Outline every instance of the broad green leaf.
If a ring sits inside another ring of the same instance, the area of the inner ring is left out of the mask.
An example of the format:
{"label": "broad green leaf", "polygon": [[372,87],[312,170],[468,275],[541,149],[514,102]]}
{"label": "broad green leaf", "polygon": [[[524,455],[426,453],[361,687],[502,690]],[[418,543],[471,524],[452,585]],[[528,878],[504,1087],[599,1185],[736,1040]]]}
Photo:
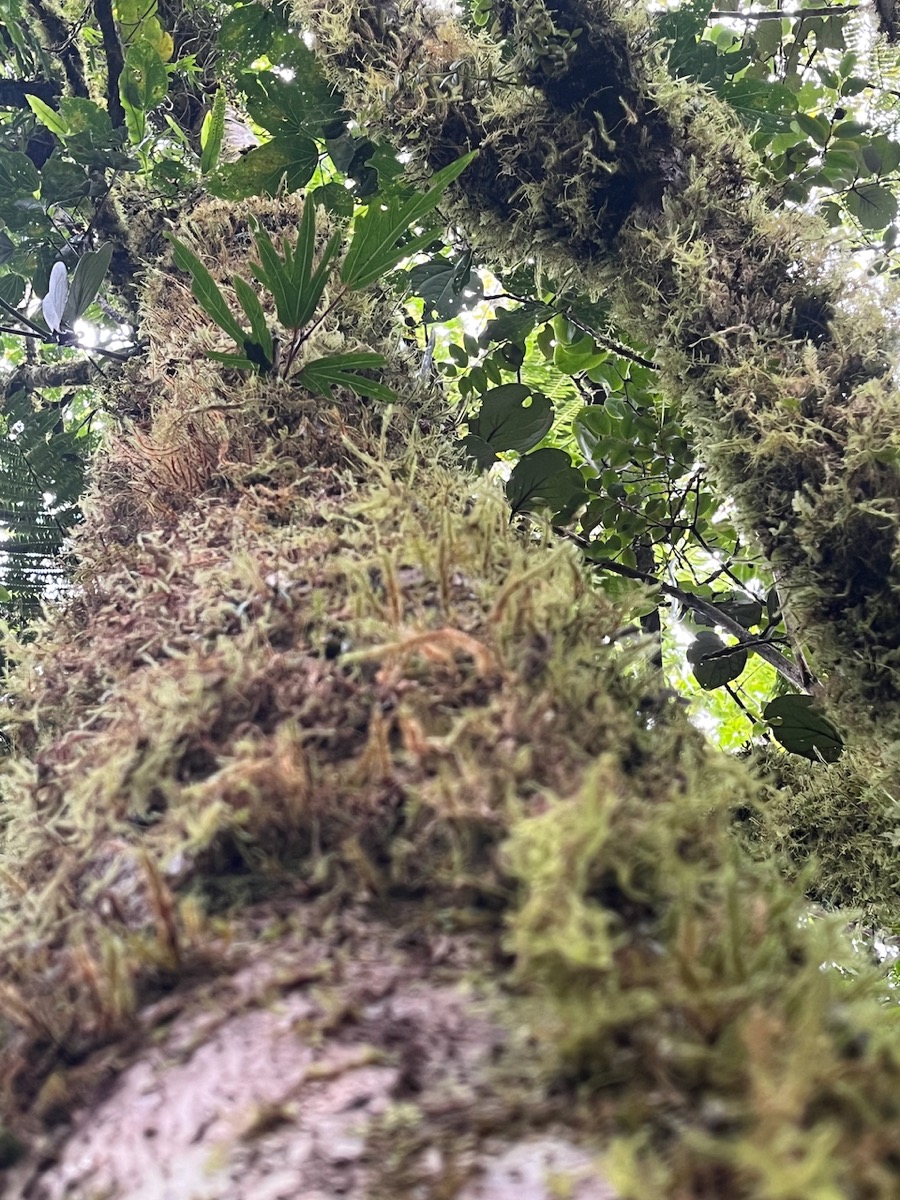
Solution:
{"label": "broad green leaf", "polygon": [[321,358],[306,364],[296,377],[312,390],[323,397],[330,398],[335,386],[346,388],[361,396],[392,403],[397,397],[393,390],[381,383],[372,381],[356,374],[357,370],[383,367],[386,361],[382,355],[373,353],[352,353]]}
{"label": "broad green leaf", "polygon": [[247,110],[254,121],[275,136],[318,138],[337,137],[345,125],[347,116],[342,107],[340,96],[325,81],[315,54],[298,39],[293,39],[291,58],[292,77],[288,82],[272,72],[244,76],[242,80],[246,95]]}
{"label": "broad green leaf", "polygon": [[273,341],[260,300],[249,283],[237,275],[232,282],[239,301],[250,323],[252,340],[261,352],[261,357],[266,361],[259,363],[263,370],[269,369],[273,362]]}
{"label": "broad green leaf", "polygon": [[581,408],[573,420],[572,429],[578,447],[587,462],[598,468],[604,465],[606,447],[611,435],[611,420],[602,406],[586,406]]}
{"label": "broad green leaf", "polygon": [[26,284],[23,278],[15,274],[8,274],[0,277],[0,300],[12,308],[16,308],[24,297]]}
{"label": "broad green leaf", "polygon": [[409,273],[410,288],[413,295],[420,296],[424,302],[423,316],[426,320],[434,318],[440,321],[446,321],[458,316],[462,309],[471,306],[483,297],[483,289],[480,277],[472,272],[472,251],[467,251],[455,260],[441,257],[413,267]]}
{"label": "broad green leaf", "polygon": [[29,158],[22,152],[4,150],[0,155],[0,200],[13,200],[30,196],[37,192],[40,185],[40,175]]}
{"label": "broad green leaf", "polygon": [[226,199],[242,199],[258,195],[274,196],[283,189],[288,194],[304,186],[312,177],[318,164],[318,149],[313,141],[302,135],[291,134],[275,137],[270,141],[251,150],[234,163],[221,165],[209,178],[208,188],[214,195]]}
{"label": "broad green leaf", "polygon": [[[494,451],[512,450],[521,453],[528,451],[544,438],[553,424],[553,407],[547,397],[533,392],[527,385],[511,383],[489,390],[484,394],[477,416],[470,424],[470,432],[489,444]],[[523,407],[523,403],[531,395],[531,407]]]}
{"label": "broad green leaf", "polygon": [[691,665],[695,679],[704,690],[712,690],[732,681],[742,673],[748,659],[748,651],[738,646],[731,648],[715,633],[703,630],[695,639],[688,648],[686,655],[688,661]]}
{"label": "broad green leaf", "polygon": [[242,348],[246,340],[246,334],[233,316],[226,301],[208,270],[192,252],[172,234],[166,234],[172,245],[176,265],[181,269],[190,273],[192,277],[192,293],[206,313]]}
{"label": "broad green leaf", "polygon": [[568,454],[557,448],[543,448],[526,455],[517,462],[506,485],[507,498],[514,513],[549,509],[554,514],[570,509],[587,498],[582,475],[572,465]]}
{"label": "broad green leaf", "polygon": [[41,172],[41,201],[45,206],[56,205],[71,206],[89,195],[91,188],[91,180],[83,167],[59,157],[54,153],[43,166]]}
{"label": "broad green leaf", "polygon": [[529,301],[514,309],[506,309],[502,307],[495,309],[494,316],[487,324],[484,331],[479,338],[481,346],[487,346],[492,343],[507,341],[519,341],[525,338],[535,327],[554,315],[554,309],[548,305]]}
{"label": "broad green leaf", "polygon": [[120,80],[120,91],[122,102],[147,113],[164,99],[168,91],[168,73],[158,51],[148,42],[140,40],[129,46],[125,56],[124,67]]}
{"label": "broad green leaf", "polygon": [[71,328],[93,302],[99,291],[108,270],[113,251],[112,245],[108,243],[95,252],[87,251],[79,260],[72,275],[68,297],[66,301],[62,322],[65,327]]}
{"label": "broad green leaf", "polygon": [[59,112],[52,108],[37,96],[26,94],[25,99],[38,120],[57,137],[64,138],[68,131],[68,125]]}
{"label": "broad green leaf", "polygon": [[863,229],[872,230],[880,230],[891,224],[897,214],[898,208],[897,197],[886,187],[872,182],[858,186],[848,191],[843,198],[849,212],[856,217]]}
{"label": "broad green leaf", "polygon": [[217,43],[230,59],[242,64],[249,63],[261,57],[269,50],[277,25],[275,15],[260,4],[253,3],[234,8],[223,17]]}
{"label": "broad green leaf", "polygon": [[331,215],[342,218],[348,218],[353,215],[354,201],[351,191],[335,181],[316,188],[308,194],[308,199],[321,206]]}
{"label": "broad green leaf", "polygon": [[459,443],[467,458],[481,472],[491,467],[498,459],[492,447],[483,439],[475,434],[469,432]]}
{"label": "broad green leaf", "polygon": [[815,761],[836,762],[843,752],[843,741],[838,731],[823,713],[817,709],[811,695],[791,694],[778,697],[769,702],[763,711],[763,717],[771,725],[775,738],[787,750]]}
{"label": "broad green leaf", "polygon": [[51,272],[47,291],[42,300],[42,314],[49,330],[55,333],[61,329],[69,288],[67,270],[63,262],[57,261],[53,267]]}
{"label": "broad green leaf", "polygon": [[218,161],[224,139],[226,107],[227,103],[225,90],[220,86],[216,93],[211,111],[204,117],[200,135],[201,149],[200,169],[201,175],[205,175],[215,168]]}
{"label": "broad green leaf", "polygon": [[392,199],[382,203],[372,202],[356,220],[352,241],[341,270],[341,282],[354,291],[367,286],[395,267],[404,258],[410,256],[433,240],[433,234],[426,232],[414,237],[402,247],[398,245],[407,230],[435,208],[446,190],[476,156],[477,150],[463,156],[436,174],[426,192],[413,197],[405,203]]}
{"label": "broad green leaf", "polygon": [[814,141],[818,146],[825,146],[828,141],[831,131],[830,124],[825,118],[812,116],[805,113],[795,113],[793,120],[803,133]]}

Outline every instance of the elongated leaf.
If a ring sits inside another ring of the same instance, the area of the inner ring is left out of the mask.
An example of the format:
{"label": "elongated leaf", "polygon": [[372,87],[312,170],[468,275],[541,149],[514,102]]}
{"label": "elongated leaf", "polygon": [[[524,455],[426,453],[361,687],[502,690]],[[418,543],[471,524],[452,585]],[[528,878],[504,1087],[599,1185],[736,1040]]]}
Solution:
{"label": "elongated leaf", "polygon": [[326,246],[316,271],[310,275],[314,251],[315,229],[315,205],[307,204],[304,208],[296,244],[292,251],[289,242],[285,244],[285,258],[281,257],[264,229],[258,228],[254,236],[261,263],[251,265],[251,270],[257,280],[271,292],[275,300],[278,319],[285,328],[294,330],[301,329],[310,319],[318,306],[331,269],[331,262],[340,243],[340,234],[335,234]]}
{"label": "elongated leaf", "polygon": [[48,328],[52,332],[57,332],[61,328],[68,295],[68,278],[65,264],[60,261],[55,263],[51,271],[48,289],[42,301],[42,312]]}
{"label": "elongated leaf", "polygon": [[233,282],[238,299],[250,323],[253,342],[260,350],[265,361],[264,370],[269,369],[273,361],[273,338],[267,324],[264,311],[258,297],[250,285],[243,278],[236,276]]}
{"label": "elongated leaf", "polygon": [[249,358],[241,355],[235,355],[223,352],[215,351],[208,351],[206,356],[211,359],[236,369],[253,370],[257,367]]}
{"label": "elongated leaf", "polygon": [[226,109],[226,92],[220,86],[216,93],[211,111],[204,117],[200,135],[201,149],[200,170],[202,175],[206,175],[217,165],[224,138]]}
{"label": "elongated leaf", "polygon": [[38,120],[57,137],[65,137],[68,131],[68,123],[52,108],[37,96],[26,94],[25,99]]}
{"label": "elongated leaf", "polygon": [[63,314],[62,323],[64,327],[71,328],[93,302],[99,291],[107,272],[112,257],[113,247],[108,243],[95,252],[88,251],[79,260],[74,270]]}
{"label": "elongated leaf", "polygon": [[247,336],[245,332],[234,318],[224,298],[208,270],[192,252],[172,234],[166,234],[172,245],[176,264],[179,268],[190,273],[192,277],[192,293],[206,313],[243,349]]}
{"label": "elongated leaf", "polygon": [[404,258],[413,254],[433,240],[431,234],[424,233],[412,239],[401,248],[398,244],[408,229],[436,207],[445,191],[469,164],[478,152],[473,151],[457,160],[435,175],[428,190],[402,204],[395,199],[383,204],[374,201],[356,221],[352,241],[342,267],[341,280],[346,286],[355,290],[367,286],[393,268]]}
{"label": "elongated leaf", "polygon": [[293,328],[291,321],[293,313],[292,292],[292,282],[285,268],[285,264],[266,231],[258,226],[254,235],[257,250],[260,260],[260,264],[250,263],[250,269],[256,279],[270,291],[275,301],[278,320],[286,328]]}
{"label": "elongated leaf", "polygon": [[395,392],[385,385],[365,378],[356,374],[356,370],[377,368],[385,365],[384,356],[373,353],[357,353],[331,356],[314,360],[306,365],[298,374],[297,378],[316,393],[327,398],[331,397],[333,387],[338,386],[347,388],[362,396],[389,402],[396,400]]}

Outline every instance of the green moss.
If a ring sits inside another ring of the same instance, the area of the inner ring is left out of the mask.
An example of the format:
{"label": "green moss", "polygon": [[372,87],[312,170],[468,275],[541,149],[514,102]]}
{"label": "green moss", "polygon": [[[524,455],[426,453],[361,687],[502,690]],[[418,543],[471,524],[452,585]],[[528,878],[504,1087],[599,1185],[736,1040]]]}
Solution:
{"label": "green moss", "polygon": [[[623,325],[654,348],[663,387],[675,396],[695,434],[700,458],[736,506],[739,522],[770,561],[793,636],[822,682],[822,697],[882,782],[863,841],[893,827],[893,802],[878,797],[897,794],[896,763],[881,749],[900,739],[900,608],[900,400],[894,383],[895,339],[881,311],[891,298],[866,296],[829,241],[830,233],[808,214],[786,212],[754,179],[754,157],[733,113],[704,90],[668,76],[656,55],[645,15],[620,5],[579,0],[497,0],[493,36],[472,35],[410,0],[389,6],[341,6],[341,34],[334,37],[335,6],[328,0],[294,0],[297,13],[316,33],[327,68],[358,109],[436,168],[472,146],[481,152],[454,192],[453,216],[490,261],[514,265],[526,249],[541,271],[609,297]],[[869,892],[887,920],[894,913],[894,884],[874,880]],[[450,60],[460,85],[440,84]],[[392,37],[395,24],[408,32],[401,44]]]}

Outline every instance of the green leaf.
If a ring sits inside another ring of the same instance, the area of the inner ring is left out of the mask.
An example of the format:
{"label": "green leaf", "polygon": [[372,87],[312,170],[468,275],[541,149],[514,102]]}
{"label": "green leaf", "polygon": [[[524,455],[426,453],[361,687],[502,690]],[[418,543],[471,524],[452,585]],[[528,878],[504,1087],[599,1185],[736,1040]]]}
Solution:
{"label": "green leaf", "polygon": [[38,121],[59,138],[64,138],[68,130],[68,125],[60,114],[37,96],[26,94],[25,99]]}
{"label": "green leaf", "polygon": [[897,214],[898,206],[897,197],[886,187],[874,183],[860,184],[846,193],[844,199],[848,211],[856,217],[863,229],[872,230],[881,230],[891,224]]}
{"label": "green leaf", "polygon": [[331,262],[340,242],[340,234],[333,235],[326,247],[315,272],[311,273],[315,239],[315,205],[305,203],[295,246],[292,250],[285,240],[285,259],[280,256],[266,231],[258,227],[254,238],[261,263],[251,263],[251,270],[258,281],[268,288],[274,297],[279,321],[288,329],[300,329],[309,321],[318,306],[331,269]]}
{"label": "green leaf", "polygon": [[13,200],[35,195],[40,185],[40,176],[30,159],[23,153],[16,151],[10,152],[4,150],[0,155],[0,200]]}
{"label": "green leaf", "polygon": [[436,207],[445,191],[475,157],[477,150],[461,157],[435,175],[428,190],[403,203],[396,199],[371,203],[357,219],[351,244],[342,267],[341,280],[346,287],[357,290],[370,284],[392,269],[404,258],[410,256],[433,240],[433,235],[426,231],[400,247],[399,242],[410,226],[418,222]]}
{"label": "green leaf", "polygon": [[259,365],[254,363],[251,359],[245,356],[216,351],[207,351],[206,357],[236,369],[255,370]]}
{"label": "green leaf", "polygon": [[843,741],[837,729],[816,706],[812,697],[800,694],[790,694],[777,697],[768,703],[763,711],[763,717],[771,726],[775,737],[786,750],[815,761],[836,762],[843,752]]}
{"label": "green leaf", "polygon": [[15,309],[24,297],[26,283],[23,278],[15,274],[8,274],[0,277],[0,300]]}
{"label": "green leaf", "polygon": [[805,113],[798,113],[794,115],[793,120],[804,134],[809,137],[819,146],[823,146],[827,143],[830,133],[830,123],[822,117],[815,117]]}
{"label": "green leaf", "polygon": [[264,362],[259,363],[263,370],[269,370],[273,364],[274,352],[273,341],[260,300],[248,282],[236,275],[233,284],[237,297],[250,323],[253,342],[259,349]]}
{"label": "green leaf", "polygon": [[506,485],[507,499],[514,513],[549,509],[555,514],[575,506],[587,498],[583,477],[572,465],[568,454],[557,448],[543,448],[526,455],[517,462]]}
{"label": "green leaf", "polygon": [[320,358],[309,363],[298,373],[297,378],[313,391],[329,399],[335,386],[348,388],[358,395],[392,403],[397,397],[393,390],[383,384],[372,381],[356,374],[357,370],[383,367],[386,361],[382,355],[373,353],[353,353]]}
{"label": "green leaf", "polygon": [[309,193],[307,198],[320,205],[331,215],[341,218],[348,218],[353,215],[354,203],[353,196],[349,190],[337,182],[332,182],[319,186]]}
{"label": "green leaf", "polygon": [[337,137],[348,116],[343,109],[341,98],[324,79],[316,55],[298,39],[294,39],[291,57],[292,78],[288,81],[271,72],[243,76],[242,81],[246,96],[247,110],[254,121],[275,136],[315,138]]}
{"label": "green leaf", "polygon": [[218,37],[218,45],[230,59],[240,63],[249,63],[263,56],[270,48],[277,24],[274,14],[260,4],[252,3],[235,8],[223,18]]}
{"label": "green leaf", "polygon": [[728,647],[718,635],[709,631],[701,631],[687,649],[686,657],[692,668],[695,679],[704,690],[712,690],[732,681],[741,674],[747,662],[748,651],[738,646]]}
{"label": "green leaf", "polygon": [[[512,450],[521,453],[528,451],[544,438],[553,424],[553,407],[548,398],[523,384],[509,383],[485,392],[477,416],[470,424],[470,432],[489,444],[494,451]],[[523,403],[531,395],[531,407],[523,407]]]}
{"label": "green leaf", "polygon": [[166,234],[172,245],[176,264],[181,269],[190,273],[192,277],[192,294],[207,314],[242,348],[246,340],[246,334],[233,316],[223,296],[208,270],[192,252],[172,234]]}
{"label": "green leaf", "polygon": [[489,469],[498,459],[492,447],[483,439],[475,434],[470,433],[460,440],[459,444],[463,450],[466,457],[480,472]]}
{"label": "green leaf", "polygon": [[156,49],[146,40],[140,39],[134,41],[126,51],[123,69],[119,78],[119,90],[129,127],[129,133],[134,141],[139,141],[143,136],[145,124],[145,114],[162,102],[168,91],[168,75],[165,64]]}
{"label": "green leaf", "polygon": [[414,266],[408,274],[412,294],[422,297],[424,304],[423,316],[426,320],[433,319],[446,321],[458,316],[462,309],[471,306],[483,297],[483,289],[480,277],[472,272],[473,255],[471,251],[467,251],[454,260],[442,257]]}
{"label": "green leaf", "polygon": [[492,319],[487,324],[479,339],[482,346],[487,346],[492,343],[508,341],[517,342],[522,341],[535,327],[554,315],[555,310],[548,305],[529,301],[515,309],[497,308]]}
{"label": "green leaf", "polygon": [[41,201],[46,206],[54,204],[72,206],[89,195],[91,188],[91,181],[83,167],[60,158],[55,152],[43,166],[41,172]]}
{"label": "green leaf", "polygon": [[111,262],[113,247],[108,243],[95,252],[88,251],[79,259],[72,276],[62,320],[63,326],[70,329],[89,307],[98,294]]}
{"label": "green leaf", "polygon": [[204,118],[200,133],[201,152],[200,167],[201,175],[205,175],[215,168],[218,161],[224,139],[226,107],[226,94],[224,88],[219,87],[214,98],[212,109]]}
{"label": "green leaf", "polygon": [[734,620],[747,629],[760,623],[763,611],[763,603],[747,593],[739,591],[733,591],[720,596],[714,597],[713,602],[722,613]]}
{"label": "green leaf", "polygon": [[219,198],[235,200],[260,195],[276,196],[283,188],[286,193],[294,192],[310,181],[318,164],[318,150],[314,142],[305,136],[291,134],[275,137],[270,141],[251,150],[234,163],[221,165],[209,178],[208,189]]}
{"label": "green leaf", "polygon": [[586,461],[596,468],[603,467],[606,447],[611,435],[611,424],[609,416],[602,406],[585,406],[579,410],[573,420],[572,427],[577,445]]}

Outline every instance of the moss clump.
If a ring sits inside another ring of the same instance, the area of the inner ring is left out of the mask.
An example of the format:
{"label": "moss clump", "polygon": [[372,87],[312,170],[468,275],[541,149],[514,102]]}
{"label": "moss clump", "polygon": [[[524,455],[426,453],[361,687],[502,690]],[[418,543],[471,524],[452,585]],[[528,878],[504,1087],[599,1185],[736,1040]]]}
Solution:
{"label": "moss clump", "polygon": [[[825,683],[824,698],[879,778],[871,829],[886,830],[894,819],[892,803],[876,798],[897,794],[897,765],[886,748],[900,741],[900,533],[900,403],[893,376],[895,339],[880,308],[852,282],[822,227],[807,215],[778,211],[776,198],[754,182],[753,157],[732,113],[704,90],[670,78],[656,56],[645,17],[621,5],[570,0],[497,0],[493,40],[435,20],[414,0],[389,6],[343,5],[339,22],[331,0],[295,0],[297,15],[316,32],[325,65],[356,106],[435,166],[473,146],[481,156],[456,187],[454,216],[488,257],[507,264],[519,261],[523,248],[556,277],[608,295],[623,324],[654,347],[664,387],[674,394],[696,435],[699,453],[771,564],[796,639]],[[892,884],[876,902],[888,921],[896,912]],[[408,31],[402,50],[392,37],[392,21]],[[452,60],[458,85],[442,85]]]}

